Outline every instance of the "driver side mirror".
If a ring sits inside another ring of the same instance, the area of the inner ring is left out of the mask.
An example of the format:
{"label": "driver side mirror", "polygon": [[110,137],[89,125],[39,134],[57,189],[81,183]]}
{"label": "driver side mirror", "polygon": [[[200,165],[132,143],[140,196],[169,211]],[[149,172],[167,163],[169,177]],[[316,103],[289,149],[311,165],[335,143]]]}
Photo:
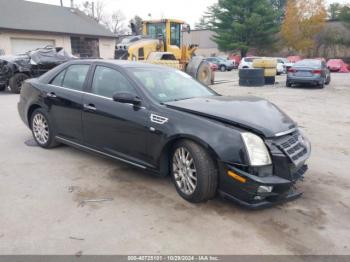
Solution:
{"label": "driver side mirror", "polygon": [[120,103],[126,103],[136,105],[140,105],[141,103],[141,99],[137,96],[134,94],[126,92],[118,92],[113,95],[113,100]]}

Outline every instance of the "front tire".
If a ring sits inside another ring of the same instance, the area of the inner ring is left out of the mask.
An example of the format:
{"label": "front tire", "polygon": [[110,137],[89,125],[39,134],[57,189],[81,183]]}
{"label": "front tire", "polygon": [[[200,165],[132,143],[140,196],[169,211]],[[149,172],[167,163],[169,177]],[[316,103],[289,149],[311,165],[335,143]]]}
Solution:
{"label": "front tire", "polygon": [[41,147],[47,149],[53,148],[57,146],[58,144],[55,140],[55,131],[49,117],[49,116],[46,111],[40,108],[34,111],[31,116],[30,122],[30,126],[32,131],[33,137],[37,144]]}
{"label": "front tire", "polygon": [[222,72],[226,72],[227,70],[226,66],[225,65],[221,65],[220,68],[221,73]]}
{"label": "front tire", "polygon": [[11,77],[9,81],[9,85],[12,93],[17,94],[19,94],[21,90],[22,85],[25,80],[29,78],[28,75],[27,75],[23,73],[17,73]]}
{"label": "front tire", "polygon": [[182,140],[175,145],[173,151],[171,159],[171,173],[177,191],[181,197],[190,202],[195,203],[204,202],[214,197],[216,193],[218,180],[218,173],[214,161],[207,151],[199,145],[189,140]]}

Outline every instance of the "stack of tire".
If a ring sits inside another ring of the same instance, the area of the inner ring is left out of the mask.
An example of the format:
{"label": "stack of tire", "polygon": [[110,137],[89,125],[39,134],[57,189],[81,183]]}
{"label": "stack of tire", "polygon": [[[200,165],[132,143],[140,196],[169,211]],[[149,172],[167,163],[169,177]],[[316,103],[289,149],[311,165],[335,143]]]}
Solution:
{"label": "stack of tire", "polygon": [[240,69],[239,72],[239,85],[242,86],[264,86],[265,82],[264,73],[264,69],[260,68],[255,68],[257,69]]}
{"label": "stack of tire", "polygon": [[265,85],[274,85],[275,83],[275,79],[277,72],[277,60],[273,58],[261,58],[259,59],[255,59],[253,62],[253,68],[260,68],[264,70]]}

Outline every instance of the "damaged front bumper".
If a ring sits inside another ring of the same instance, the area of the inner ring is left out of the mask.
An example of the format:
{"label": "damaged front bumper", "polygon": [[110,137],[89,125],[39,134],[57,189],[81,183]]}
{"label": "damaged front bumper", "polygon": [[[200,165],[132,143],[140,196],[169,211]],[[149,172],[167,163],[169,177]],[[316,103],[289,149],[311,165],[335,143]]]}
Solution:
{"label": "damaged front bumper", "polygon": [[242,205],[251,209],[256,209],[268,207],[298,198],[302,193],[296,191],[296,185],[298,181],[302,180],[308,168],[306,161],[310,156],[311,150],[311,146],[308,140],[297,130],[294,132],[283,136],[265,140],[265,142],[271,154],[272,165],[257,167],[235,165],[224,163],[220,164],[220,188],[219,192],[223,197],[234,201]]}
{"label": "damaged front bumper", "polygon": [[247,173],[233,166],[227,165],[224,167],[225,173],[232,171],[240,177],[245,179],[243,183],[230,178],[230,181],[226,181],[226,186],[219,190],[220,195],[226,199],[231,200],[241,205],[250,209],[258,209],[270,207],[279,204],[296,199],[302,195],[302,192],[297,192],[295,186],[298,181],[303,179],[303,176],[307,170],[307,165],[304,165],[293,174],[295,179],[289,180],[273,175],[274,176],[261,177]]}

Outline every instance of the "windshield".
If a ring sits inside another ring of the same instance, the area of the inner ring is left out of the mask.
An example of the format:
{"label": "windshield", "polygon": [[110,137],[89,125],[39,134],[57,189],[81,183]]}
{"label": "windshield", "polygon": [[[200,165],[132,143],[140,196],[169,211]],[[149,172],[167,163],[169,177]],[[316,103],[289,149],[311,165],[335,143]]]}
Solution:
{"label": "windshield", "polygon": [[160,35],[164,38],[166,35],[166,24],[164,23],[149,23],[151,24],[147,24],[147,34],[150,38],[155,39],[159,39]]}
{"label": "windshield", "polygon": [[157,101],[162,103],[165,102],[175,101],[198,97],[204,97],[217,95],[214,91],[196,81],[191,77],[185,73],[181,71],[175,70],[171,70],[143,68],[131,68],[131,72],[136,78]]}

